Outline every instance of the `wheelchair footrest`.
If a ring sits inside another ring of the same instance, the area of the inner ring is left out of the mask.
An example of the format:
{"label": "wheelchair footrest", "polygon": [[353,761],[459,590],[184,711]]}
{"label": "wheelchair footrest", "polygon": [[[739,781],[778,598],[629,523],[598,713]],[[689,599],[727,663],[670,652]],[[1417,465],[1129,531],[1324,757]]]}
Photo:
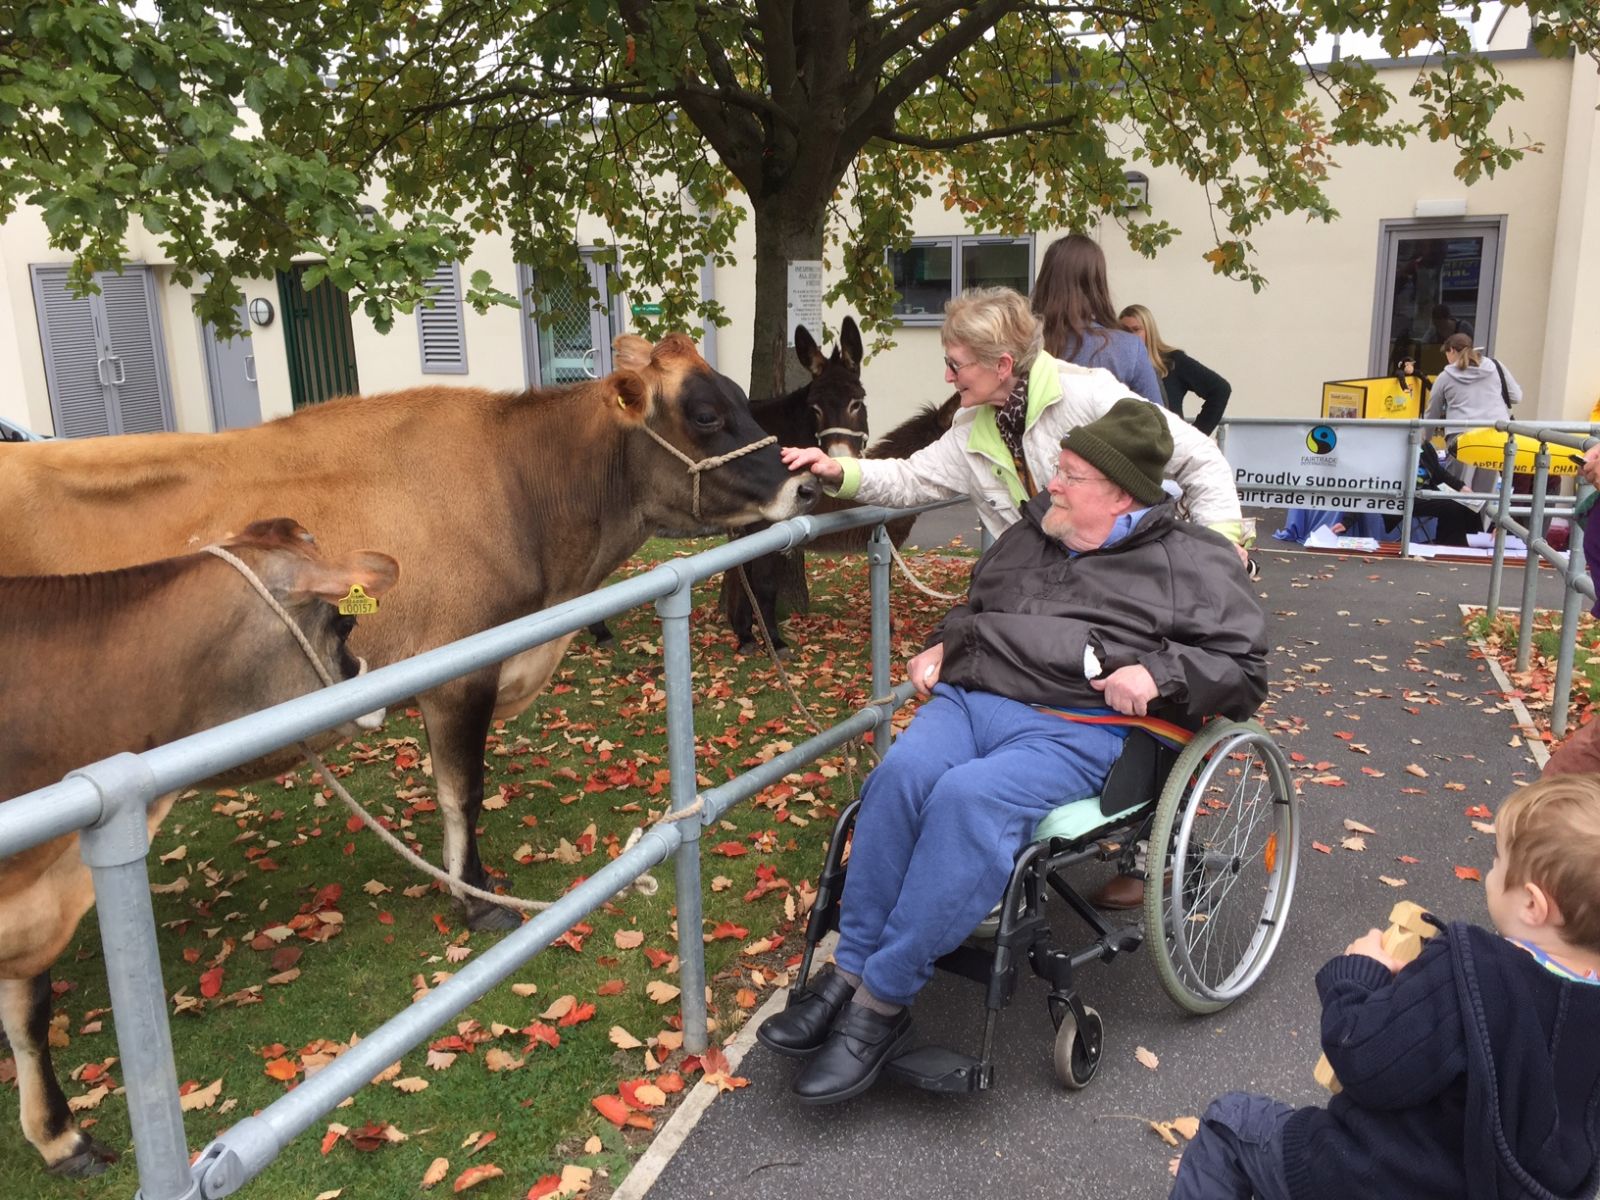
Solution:
{"label": "wheelchair footrest", "polygon": [[984,1090],[991,1084],[991,1073],[979,1060],[941,1046],[924,1045],[905,1053],[886,1064],[886,1072],[902,1081],[925,1090],[957,1093]]}

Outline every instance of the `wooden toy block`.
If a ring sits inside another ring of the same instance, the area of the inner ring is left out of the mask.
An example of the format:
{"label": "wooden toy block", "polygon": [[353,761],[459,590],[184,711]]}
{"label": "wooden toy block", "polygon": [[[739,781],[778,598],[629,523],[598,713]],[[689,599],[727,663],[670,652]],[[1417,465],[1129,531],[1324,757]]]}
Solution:
{"label": "wooden toy block", "polygon": [[[1381,943],[1385,952],[1402,963],[1410,963],[1421,953],[1422,942],[1436,933],[1438,929],[1425,919],[1426,909],[1412,901],[1400,901],[1394,905],[1389,917],[1389,926],[1382,934]],[[1325,1054],[1320,1056],[1314,1070],[1314,1080],[1331,1093],[1339,1093],[1341,1086]]]}

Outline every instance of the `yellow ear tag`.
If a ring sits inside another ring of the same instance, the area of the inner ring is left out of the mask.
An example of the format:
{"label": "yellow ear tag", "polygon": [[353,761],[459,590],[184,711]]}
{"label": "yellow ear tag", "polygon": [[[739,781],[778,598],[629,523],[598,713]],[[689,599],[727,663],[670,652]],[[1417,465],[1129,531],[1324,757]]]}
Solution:
{"label": "yellow ear tag", "polygon": [[615,398],[619,408],[626,409],[626,402],[619,392]]}
{"label": "yellow ear tag", "polygon": [[367,595],[360,584],[352,584],[347,595],[339,601],[337,607],[341,615],[367,615],[377,612],[379,607],[377,598]]}

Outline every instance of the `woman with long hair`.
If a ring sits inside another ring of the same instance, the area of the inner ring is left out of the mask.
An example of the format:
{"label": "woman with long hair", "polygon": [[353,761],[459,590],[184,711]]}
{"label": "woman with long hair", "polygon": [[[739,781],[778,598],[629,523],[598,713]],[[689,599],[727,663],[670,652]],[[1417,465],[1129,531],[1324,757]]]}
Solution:
{"label": "woman with long hair", "polygon": [[[1471,334],[1457,332],[1446,338],[1443,344],[1446,366],[1435,379],[1425,417],[1431,419],[1480,421],[1486,426],[1510,417],[1512,407],[1522,399],[1522,389],[1510,372],[1473,344]],[[1485,468],[1467,468],[1458,463],[1454,468],[1457,477],[1469,483],[1474,491],[1492,491],[1500,472]],[[1453,455],[1457,438],[1464,430],[1455,428],[1446,434],[1446,445]]]}
{"label": "woman with long hair", "polygon": [[1032,307],[1043,323],[1045,350],[1057,359],[1082,366],[1105,368],[1139,396],[1165,407],[1160,381],[1141,340],[1120,328],[1108,289],[1105,257],[1099,245],[1087,236],[1074,233],[1056,240],[1046,251],[1031,297]]}
{"label": "woman with long hair", "polygon": [[1231,394],[1231,384],[1217,373],[1163,340],[1152,312],[1145,305],[1129,304],[1119,312],[1119,322],[1123,329],[1141,338],[1160,381],[1167,409],[1184,419],[1184,400],[1191,391],[1200,397],[1203,405],[1191,423],[1198,431],[1210,435],[1220,422]]}

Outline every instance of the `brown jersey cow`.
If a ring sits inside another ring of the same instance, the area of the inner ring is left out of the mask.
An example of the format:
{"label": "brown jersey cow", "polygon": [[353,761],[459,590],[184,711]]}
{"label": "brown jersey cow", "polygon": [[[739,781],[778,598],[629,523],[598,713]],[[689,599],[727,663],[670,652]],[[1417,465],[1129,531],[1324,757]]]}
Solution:
{"label": "brown jersey cow", "polygon": [[[406,563],[406,580],[385,603],[382,621],[361,626],[353,644],[374,665],[384,665],[593,590],[653,533],[730,527],[799,515],[816,499],[810,476],[791,476],[749,413],[747,399],[731,381],[712,371],[686,336],[673,335],[604,379],[572,387],[516,394],[438,387],[337,400],[255,428],[212,434],[154,434],[0,447],[0,508],[12,525],[0,544],[0,574],[105,569],[190,549],[269,511],[294,511],[330,545],[382,545]],[[474,835],[484,787],[483,750],[491,717],[511,717],[526,708],[552,675],[568,639],[561,639],[419,697],[429,739],[444,831],[443,864],[452,876],[487,886]],[[506,927],[519,919],[508,910],[477,901],[465,907],[474,928]]]}
{"label": "brown jersey cow", "polygon": [[[323,687],[323,679],[281,617],[231,564],[206,552],[98,574],[0,579],[0,626],[6,634],[0,660],[0,803],[56,781],[69,771],[120,752],[145,750]],[[49,1058],[50,968],[95,900],[89,872],[80,859],[77,834],[68,834],[0,862],[0,1022],[16,1058],[22,1128],[53,1172],[71,1175],[98,1174],[112,1154],[75,1125]],[[339,615],[334,603],[358,583],[374,597],[394,584],[398,565],[386,555],[362,550],[336,562],[322,559],[306,531],[290,519],[257,522],[221,545],[254,573],[305,635],[331,679],[354,677],[359,666],[344,644],[355,619]],[[173,803],[170,793],[154,803],[147,818],[152,833]],[[268,772],[288,764],[263,761],[256,768]]]}

